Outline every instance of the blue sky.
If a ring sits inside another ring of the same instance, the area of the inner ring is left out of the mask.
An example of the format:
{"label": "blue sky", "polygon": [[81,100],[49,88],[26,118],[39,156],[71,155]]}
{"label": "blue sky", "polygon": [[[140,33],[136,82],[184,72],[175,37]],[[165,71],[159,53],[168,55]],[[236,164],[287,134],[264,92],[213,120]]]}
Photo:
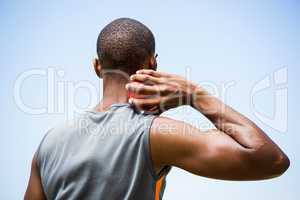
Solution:
{"label": "blue sky", "polygon": [[[30,114],[20,107],[15,96],[16,82],[24,72],[30,72],[35,69],[48,75],[54,71],[55,76],[54,89],[56,93],[59,87],[68,88],[68,84],[85,83],[95,86],[98,91],[97,97],[101,99],[101,82],[96,77],[91,66],[91,60],[97,54],[95,49],[97,36],[102,27],[117,17],[130,17],[141,21],[151,28],[156,38],[159,67],[160,70],[183,75],[188,74],[191,80],[207,86],[227,103],[258,123],[287,153],[291,160],[291,167],[285,175],[276,179],[257,182],[234,182],[213,180],[195,176],[174,168],[169,176],[165,199],[202,199],[261,200],[265,199],[280,200],[284,199],[291,200],[300,195],[296,181],[300,178],[299,169],[300,165],[299,152],[300,138],[297,125],[299,112],[299,87],[300,17],[300,4],[297,0],[277,1],[260,0],[247,1],[202,1],[190,0],[186,1],[172,0],[160,1],[156,0],[148,1],[96,1],[92,0],[82,1],[7,1],[0,1],[1,43],[0,50],[1,80],[1,121],[2,129],[0,137],[1,164],[0,169],[0,199],[20,199],[24,192],[28,179],[31,158],[45,132],[51,127],[64,120],[73,116],[70,112],[78,107],[85,108],[95,102],[86,89],[82,88],[73,93],[64,94],[65,99],[61,101],[59,93],[47,94],[47,83],[45,76],[32,76],[25,80],[20,88],[22,100],[26,105],[36,108],[46,108],[48,112],[40,114]],[[177,109],[166,114],[192,123],[206,124],[205,118],[191,109]],[[264,79],[269,80],[270,86],[260,92],[253,94],[253,89]],[[50,108],[47,104],[47,99],[56,102],[55,106],[61,106],[60,112],[49,112]],[[275,85],[277,74],[284,80],[283,84]],[[223,85],[230,85],[223,96],[222,89]],[[64,102],[69,102],[71,97],[74,101],[69,106]]]}

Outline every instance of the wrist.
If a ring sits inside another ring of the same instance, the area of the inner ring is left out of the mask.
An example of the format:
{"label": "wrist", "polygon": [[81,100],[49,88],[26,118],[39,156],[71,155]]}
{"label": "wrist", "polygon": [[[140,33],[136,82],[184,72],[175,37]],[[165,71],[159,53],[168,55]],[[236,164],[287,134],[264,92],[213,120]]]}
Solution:
{"label": "wrist", "polygon": [[198,85],[193,83],[192,90],[191,98],[192,102],[192,106],[195,107],[196,102],[197,102],[202,98],[208,95],[208,92],[204,89]]}
{"label": "wrist", "polygon": [[191,82],[190,83],[189,81],[187,90],[186,92],[188,99],[187,103],[193,107],[196,108],[196,103],[199,99],[200,98],[204,96],[207,96],[208,94],[208,92],[201,87],[195,83]]}

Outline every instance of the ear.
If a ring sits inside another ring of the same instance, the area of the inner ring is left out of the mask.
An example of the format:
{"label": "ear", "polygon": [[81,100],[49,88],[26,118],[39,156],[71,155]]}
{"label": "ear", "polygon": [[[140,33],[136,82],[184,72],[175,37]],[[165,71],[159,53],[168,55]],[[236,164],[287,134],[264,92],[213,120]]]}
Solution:
{"label": "ear", "polygon": [[96,73],[99,78],[102,78],[102,72],[101,74],[102,68],[102,67],[98,58],[94,58],[93,61],[93,66]]}
{"label": "ear", "polygon": [[149,69],[151,69],[156,71],[157,67],[157,63],[156,56],[151,56],[149,60],[149,65],[148,63]]}

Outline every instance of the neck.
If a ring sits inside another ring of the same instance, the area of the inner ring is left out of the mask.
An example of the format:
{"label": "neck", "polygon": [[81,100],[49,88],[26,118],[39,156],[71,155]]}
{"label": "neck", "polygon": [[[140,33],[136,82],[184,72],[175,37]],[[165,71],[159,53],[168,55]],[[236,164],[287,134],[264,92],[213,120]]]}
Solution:
{"label": "neck", "polygon": [[128,103],[128,99],[127,90],[125,89],[125,85],[129,82],[127,77],[121,76],[117,76],[119,77],[113,76],[108,75],[103,77],[103,97],[99,104],[96,106],[96,110],[101,112],[107,110],[112,104],[121,103]]}

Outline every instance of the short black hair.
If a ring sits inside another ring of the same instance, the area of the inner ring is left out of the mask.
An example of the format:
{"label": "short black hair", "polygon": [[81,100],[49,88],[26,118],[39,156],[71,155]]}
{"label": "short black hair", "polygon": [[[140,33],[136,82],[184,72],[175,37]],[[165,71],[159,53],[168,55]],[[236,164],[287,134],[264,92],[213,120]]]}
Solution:
{"label": "short black hair", "polygon": [[115,69],[123,71],[130,74],[134,73],[145,63],[146,59],[155,53],[155,41],[154,36],[150,29],[140,22],[136,20],[128,18],[120,18],[113,21],[104,27],[100,33],[98,37],[97,44],[97,54],[103,69]]}

